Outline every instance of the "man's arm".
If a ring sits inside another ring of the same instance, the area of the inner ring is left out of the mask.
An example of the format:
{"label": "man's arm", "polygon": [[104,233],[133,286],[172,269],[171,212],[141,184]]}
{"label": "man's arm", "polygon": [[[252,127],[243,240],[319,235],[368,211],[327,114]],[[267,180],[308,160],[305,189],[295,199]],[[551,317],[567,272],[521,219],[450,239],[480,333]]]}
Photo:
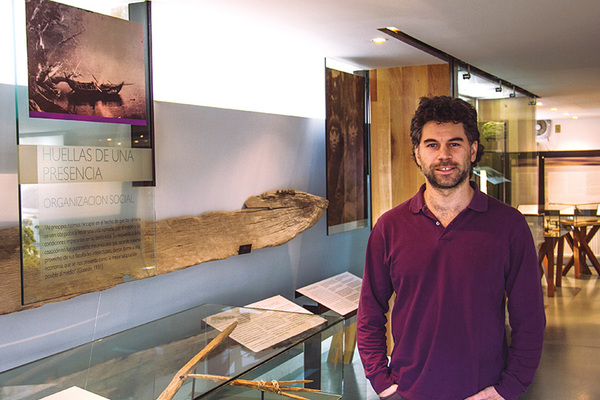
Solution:
{"label": "man's arm", "polygon": [[357,345],[366,375],[375,390],[378,394],[391,387],[394,383],[390,376],[387,354],[386,329],[387,318],[386,314],[389,308],[388,301],[393,292],[389,268],[385,262],[385,239],[376,225],[371,235],[367,247],[367,252],[357,318]]}
{"label": "man's arm", "polygon": [[529,228],[523,218],[522,223],[515,227],[515,231],[511,234],[510,253],[510,267],[506,279],[506,289],[511,337],[505,369],[502,374],[500,382],[494,386],[496,390],[504,399],[515,400],[532,382],[541,357],[543,342],[543,334],[546,322],[544,310],[543,295],[536,251]]}

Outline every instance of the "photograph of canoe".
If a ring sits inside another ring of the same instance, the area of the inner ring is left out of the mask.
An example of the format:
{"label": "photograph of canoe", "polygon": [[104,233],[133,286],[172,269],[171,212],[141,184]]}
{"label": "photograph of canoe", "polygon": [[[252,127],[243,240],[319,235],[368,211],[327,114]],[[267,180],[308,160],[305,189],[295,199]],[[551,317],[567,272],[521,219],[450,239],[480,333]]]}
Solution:
{"label": "photograph of canoe", "polygon": [[146,90],[143,25],[137,23],[46,0],[30,0],[26,1],[29,111],[30,117],[64,119],[144,125],[146,121]]}

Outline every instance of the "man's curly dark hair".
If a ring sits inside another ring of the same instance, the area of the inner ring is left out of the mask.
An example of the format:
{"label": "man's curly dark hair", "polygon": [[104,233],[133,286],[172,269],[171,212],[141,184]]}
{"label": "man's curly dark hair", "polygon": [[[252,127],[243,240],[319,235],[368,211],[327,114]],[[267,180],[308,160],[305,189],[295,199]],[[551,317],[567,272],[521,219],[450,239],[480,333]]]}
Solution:
{"label": "man's curly dark hair", "polygon": [[476,159],[471,165],[473,169],[481,159],[484,149],[480,142],[480,135],[477,123],[477,113],[475,109],[472,105],[461,99],[448,96],[437,96],[435,97],[422,97],[418,107],[412,119],[410,127],[410,134],[412,142],[412,155],[415,160],[415,147],[419,145],[421,140],[423,127],[427,123],[433,121],[439,123],[443,123],[452,122],[456,124],[462,123],[467,138],[470,144],[478,142],[478,149]]}

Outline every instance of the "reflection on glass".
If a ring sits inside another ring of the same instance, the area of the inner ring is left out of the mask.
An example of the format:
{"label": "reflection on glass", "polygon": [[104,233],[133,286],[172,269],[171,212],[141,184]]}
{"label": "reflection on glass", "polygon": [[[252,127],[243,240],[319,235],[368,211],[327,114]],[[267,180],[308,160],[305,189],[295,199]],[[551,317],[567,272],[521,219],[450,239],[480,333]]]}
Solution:
{"label": "reflection on glass", "polygon": [[458,68],[457,75],[458,96],[476,107],[478,114],[481,143],[484,147],[484,154],[476,170],[474,179],[479,183],[481,188],[490,195],[516,207],[526,204],[537,204],[538,189],[537,178],[537,157],[535,108],[531,104],[531,99],[498,82],[494,82],[480,76],[466,68]]}
{"label": "reflection on glass", "polygon": [[558,210],[566,215],[585,214],[595,215],[600,201],[600,155],[583,157],[574,155],[562,157],[546,157],[544,164],[544,178],[545,210]]}

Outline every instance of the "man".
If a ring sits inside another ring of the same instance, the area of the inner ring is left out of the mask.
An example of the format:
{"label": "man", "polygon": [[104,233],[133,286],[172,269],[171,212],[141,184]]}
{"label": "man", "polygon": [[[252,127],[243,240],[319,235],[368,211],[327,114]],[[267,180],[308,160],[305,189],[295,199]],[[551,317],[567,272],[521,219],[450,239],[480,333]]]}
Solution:
{"label": "man", "polygon": [[[530,231],[524,217],[515,209],[482,193],[469,179],[482,154],[475,109],[460,99],[443,96],[422,99],[411,123],[411,135],[414,158],[427,181],[413,198],[389,211],[379,218],[369,238],[357,323],[357,343],[367,378],[382,399],[435,400],[516,400],[532,381],[541,355],[545,317],[537,256]],[[385,333],[388,301],[395,291],[396,295],[391,314],[391,329],[394,346],[388,363]],[[509,341],[505,333],[505,305],[507,305],[511,332]]]}

